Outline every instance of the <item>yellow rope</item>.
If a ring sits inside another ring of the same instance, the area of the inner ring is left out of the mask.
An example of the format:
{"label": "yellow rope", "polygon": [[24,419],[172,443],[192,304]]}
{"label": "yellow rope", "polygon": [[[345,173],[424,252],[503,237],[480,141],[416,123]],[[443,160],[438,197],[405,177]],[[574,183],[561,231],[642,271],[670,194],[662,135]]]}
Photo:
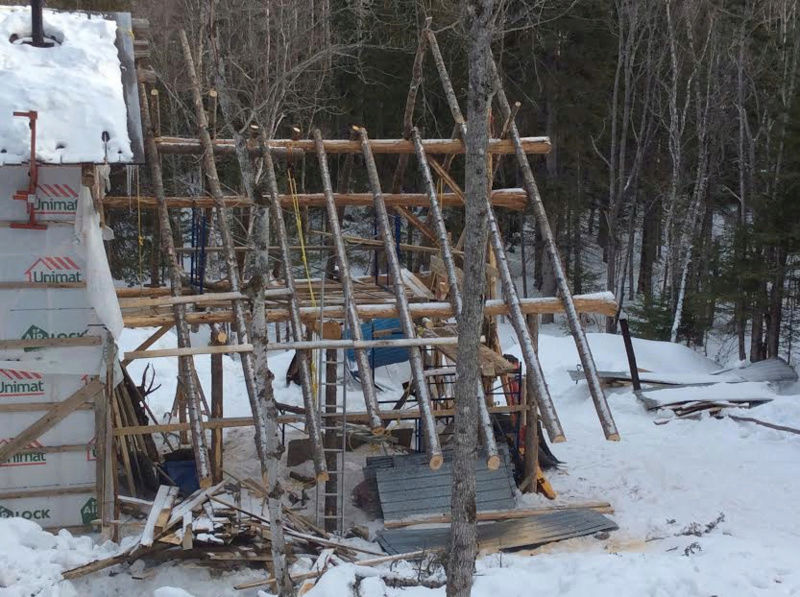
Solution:
{"label": "yellow rope", "polygon": [[[299,204],[299,199],[297,195],[297,185],[292,172],[292,168],[288,168],[287,175],[288,187],[292,200],[301,254],[309,293],[311,302],[313,308],[317,307],[315,296],[312,285],[310,268],[305,247],[302,216]],[[316,369],[313,358],[309,359],[310,364],[312,388],[312,399],[316,400],[317,391],[318,387],[316,379]],[[291,263],[285,263],[286,268],[291,267]]]}
{"label": "yellow rope", "polygon": [[305,247],[302,217],[299,205],[299,199],[297,195],[297,189],[296,182],[293,176],[291,169],[288,169],[288,185],[292,200],[300,246],[301,256],[303,263],[312,306],[316,308],[316,302],[311,281],[311,275]]}

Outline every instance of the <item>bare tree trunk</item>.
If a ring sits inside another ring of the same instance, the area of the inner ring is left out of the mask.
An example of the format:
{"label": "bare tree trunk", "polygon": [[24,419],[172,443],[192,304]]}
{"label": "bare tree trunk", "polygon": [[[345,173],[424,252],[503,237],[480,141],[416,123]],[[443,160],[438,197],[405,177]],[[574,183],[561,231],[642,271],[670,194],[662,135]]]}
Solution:
{"label": "bare tree trunk", "polygon": [[479,350],[485,288],[486,250],[488,235],[488,186],[489,174],[487,161],[488,121],[492,90],[489,63],[491,52],[490,26],[494,0],[468,0],[465,10],[465,21],[469,43],[468,58],[469,72],[467,120],[471,124],[467,129],[465,166],[465,254],[463,288],[463,309],[458,322],[459,341],[455,395],[455,450],[453,466],[453,484],[451,504],[452,520],[447,572],[447,597],[469,597],[472,585],[472,576],[476,554],[476,489],[473,463],[476,456],[478,432],[478,414],[473,390],[480,381]]}

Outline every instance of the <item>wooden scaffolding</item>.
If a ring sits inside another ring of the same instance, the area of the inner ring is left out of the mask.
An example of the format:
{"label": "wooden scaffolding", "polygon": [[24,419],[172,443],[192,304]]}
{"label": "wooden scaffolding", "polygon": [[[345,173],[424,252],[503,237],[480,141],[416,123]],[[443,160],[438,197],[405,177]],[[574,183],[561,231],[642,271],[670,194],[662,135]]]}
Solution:
{"label": "wooden scaffolding", "polygon": [[[361,425],[379,437],[401,421],[419,421],[419,443],[432,470],[442,466],[441,420],[454,416],[446,376],[451,375],[456,338],[452,321],[458,318],[462,303],[458,263],[465,258],[448,231],[443,210],[463,206],[463,192],[451,173],[454,159],[463,152],[467,126],[429,22],[420,37],[403,123],[403,139],[371,139],[365,127],[354,127],[350,139],[326,139],[315,129],[310,139],[268,139],[259,129],[249,138],[216,139],[217,103],[225,113],[225,89],[205,89],[196,72],[188,39],[180,33],[196,116],[197,138],[162,137],[157,92],[144,54],[139,61],[141,107],[151,194],[134,198],[139,214],[152,214],[168,276],[162,286],[158,263],[152,268],[151,285],[118,290],[125,326],[159,328],[145,343],[124,355],[123,364],[141,358],[178,358],[180,380],[176,404],[177,422],[119,425],[114,432],[118,438],[176,431],[192,446],[201,488],[220,482],[223,467],[222,429],[252,425],[264,477],[273,483],[281,424],[302,425],[311,442],[316,481],[326,485],[321,511],[328,530],[341,524],[345,489],[342,480],[347,425]],[[611,293],[572,296],[528,158],[550,151],[547,137],[522,137],[513,121],[519,104],[510,105],[494,68],[502,130],[488,145],[494,176],[501,160],[514,160],[524,182],[524,189],[493,189],[487,198],[491,247],[485,311],[489,332],[482,350],[485,383],[474,390],[480,414],[481,440],[490,469],[499,465],[495,416],[510,415],[528,427],[525,449],[525,485],[537,488],[537,422],[540,418],[552,442],[564,441],[566,437],[548,390],[537,355],[536,320],[541,313],[565,313],[606,438],[620,438],[601,388],[578,312],[614,315],[618,308]],[[558,298],[521,297],[511,273],[496,209],[523,211],[530,204],[557,281]],[[194,356],[207,354],[218,360],[222,354],[239,354],[253,417],[224,418],[220,365],[208,408],[194,368]],[[424,139],[414,125],[413,115],[425,56],[430,50],[456,126],[453,139]],[[393,397],[393,408],[381,408],[369,352],[380,348],[406,348],[411,376],[405,395]],[[513,365],[503,358],[494,322],[498,316],[508,316],[522,350],[526,376],[519,399],[497,406],[489,395],[496,380],[507,392]],[[200,156],[208,193],[198,197],[167,196],[162,171],[163,156]],[[268,352],[296,350],[296,374],[303,395],[303,407],[278,404],[265,384],[270,384]],[[175,213],[190,208],[215,231],[187,248],[176,242]],[[348,353],[352,353],[356,375],[364,395],[365,411],[350,412],[342,399]],[[241,172],[242,194],[224,194],[217,171],[217,158],[234,154]],[[375,222],[375,237],[352,235],[342,230],[346,209],[368,209]],[[313,161],[318,191],[297,190],[292,170]],[[363,334],[366,322],[395,318],[399,330],[390,337]],[[203,261],[203,273],[216,268],[218,279],[199,279],[182,268],[186,254]],[[417,164],[423,192],[403,193],[402,182],[410,161]],[[389,155],[399,158],[387,193],[375,157]],[[375,268],[371,275],[355,275],[351,260],[354,251],[369,252]],[[400,253],[428,256],[430,268],[413,273],[401,266]],[[362,193],[349,191],[356,155],[365,169],[368,186]],[[190,330],[199,325],[214,327],[211,346],[192,346]],[[401,243],[392,220],[404,222],[425,243]],[[175,348],[154,350],[150,347],[174,326],[179,343]],[[131,206],[131,197],[104,196],[101,203],[107,211]],[[334,191],[329,160],[331,154],[347,156]],[[256,161],[264,175],[258,184],[253,172]],[[280,167],[287,188],[282,192],[277,171]]]}

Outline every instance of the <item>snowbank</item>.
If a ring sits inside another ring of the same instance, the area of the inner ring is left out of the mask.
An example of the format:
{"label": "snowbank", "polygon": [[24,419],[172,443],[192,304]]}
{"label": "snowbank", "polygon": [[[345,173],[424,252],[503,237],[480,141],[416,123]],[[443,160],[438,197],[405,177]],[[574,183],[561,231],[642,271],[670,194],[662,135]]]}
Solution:
{"label": "snowbank", "polygon": [[110,544],[99,547],[95,546],[91,537],[73,537],[67,530],[62,530],[56,535],[44,531],[34,522],[18,518],[1,518],[0,526],[0,594],[9,597],[27,597],[31,595],[39,595],[53,597],[71,597],[78,595],[70,583],[59,583],[60,575],[63,570],[82,565],[94,559],[111,555],[116,551],[116,545]]}
{"label": "snowbank", "polygon": [[[31,28],[30,7],[0,7],[0,165],[27,162],[30,156],[30,133],[27,119],[11,116],[14,111],[38,110],[37,133],[37,160],[48,163],[102,163],[107,156],[109,162],[126,162],[132,159],[118,53],[115,45],[116,23],[96,16],[44,10],[45,34],[61,42],[50,48],[37,48],[30,45],[11,41],[12,36],[30,37]],[[104,131],[110,136],[106,147],[102,139]]]}

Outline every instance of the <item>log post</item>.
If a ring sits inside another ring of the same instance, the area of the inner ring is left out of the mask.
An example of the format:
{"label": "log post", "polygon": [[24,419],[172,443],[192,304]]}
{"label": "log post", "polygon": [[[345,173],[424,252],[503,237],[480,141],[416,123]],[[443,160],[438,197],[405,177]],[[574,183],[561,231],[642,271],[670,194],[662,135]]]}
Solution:
{"label": "log post", "polygon": [[[449,236],[447,231],[423,145],[418,130],[413,127],[412,132],[412,139],[415,146],[417,160],[421,171],[430,203],[430,212],[439,240],[439,246],[447,275],[449,287],[449,297],[456,318],[460,317],[463,301],[458,279]],[[477,386],[477,401],[479,417],[479,427],[484,445],[487,451],[487,467],[493,470],[499,467],[500,460],[494,434],[490,415],[487,407],[484,386],[479,382]]]}
{"label": "log post", "polygon": [[[589,344],[579,319],[572,297],[555,240],[549,222],[543,202],[536,183],[516,125],[512,120],[509,131],[515,147],[516,157],[523,176],[524,187],[528,194],[553,270],[557,288],[564,306],[568,324],[572,333],[595,407],[607,440],[618,441],[620,437],[601,385]],[[504,92],[499,73],[492,58],[489,64],[496,91],[496,95],[503,117],[509,118],[513,111]],[[542,413],[543,421],[547,426],[550,414],[542,403]],[[548,425],[548,431],[553,441],[552,432]]]}
{"label": "log post", "polygon": [[[270,151],[267,147],[264,154],[264,169],[266,173],[273,227],[278,237],[284,269],[284,276],[289,295],[290,324],[293,338],[297,342],[302,340],[303,329],[297,295],[287,234],[282,212],[277,200],[278,191],[276,175]],[[303,399],[306,412],[306,429],[312,445],[312,454],[317,480],[322,482],[328,478],[325,462],[319,416],[315,403],[310,363],[311,355],[309,351],[302,350],[297,353]],[[287,332],[287,342],[290,337]]]}
{"label": "log post", "polygon": [[[153,124],[150,117],[150,111],[144,84],[140,84],[141,111],[143,126],[145,130],[145,148],[153,189],[158,205],[158,215],[161,237],[161,246],[166,258],[169,274],[171,295],[177,298],[181,295],[182,285],[181,268],[178,262],[168,209],[166,203],[160,157],[154,136]],[[179,362],[179,379],[185,395],[191,430],[191,439],[200,486],[205,488],[211,485],[209,461],[205,438],[201,425],[199,401],[194,372],[194,363],[191,357],[180,357]],[[186,304],[175,303],[172,307],[179,347],[184,348],[190,346],[189,328],[186,319]]]}
{"label": "log post", "polygon": [[[538,358],[534,350],[530,334],[525,321],[516,289],[508,264],[499,227],[487,193],[484,197],[489,229],[489,240],[497,261],[504,296],[509,306],[510,320],[521,345],[527,373],[535,387],[535,396],[540,405],[543,420],[551,440],[555,443],[565,441],[565,435],[548,390]],[[434,33],[429,31],[429,41],[451,113],[463,139],[467,137],[467,125],[460,108]],[[506,105],[504,116],[508,117],[511,113],[511,107]],[[511,128],[512,136],[517,130],[512,121]],[[489,59],[489,66],[493,66],[493,61]],[[493,73],[490,67],[489,76]]]}
{"label": "log post", "polygon": [[[369,144],[366,130],[362,127],[359,132],[369,181],[373,196],[379,231],[384,244],[384,251],[391,276],[396,299],[399,318],[404,334],[407,338],[416,338],[416,331],[408,309],[408,300],[386,207],[383,198],[376,166]],[[436,470],[442,466],[443,458],[432,412],[429,391],[424,375],[424,369],[419,346],[410,346],[409,351],[409,360],[420,411],[423,431],[430,469]]]}
{"label": "log post", "polygon": [[[268,335],[265,308],[265,289],[269,274],[269,215],[267,206],[263,200],[256,205],[253,237],[256,261],[254,287],[255,297],[252,318],[254,352],[241,354],[241,363],[249,400],[254,419],[256,449],[260,462],[262,481],[266,489],[270,526],[270,547],[275,577],[278,581],[278,594],[293,595],[293,585],[287,567],[282,505],[283,487],[281,481],[280,461],[283,450],[279,434],[277,406],[272,385],[273,375],[268,365],[267,352]],[[225,261],[232,292],[241,292],[240,280],[231,233],[225,216],[224,201],[214,158],[214,151],[192,55],[185,31],[181,30],[180,37],[191,83],[203,154],[205,170],[216,209],[224,250]],[[255,204],[254,173],[244,138],[234,128],[237,159],[247,194]],[[216,77],[223,111],[227,120],[232,121],[233,108],[224,74],[224,60],[214,51]],[[233,300],[233,306],[235,329],[240,343],[247,343],[248,335],[244,300]],[[218,40],[212,37],[215,51],[218,47]]]}
{"label": "log post", "polygon": [[[345,306],[345,312],[352,337],[356,341],[363,341],[360,319],[356,307],[349,263],[337,210],[334,199],[328,166],[327,156],[320,130],[314,130],[314,137],[320,169],[320,174],[326,201],[326,207],[328,223],[335,243],[337,262],[340,275]],[[366,350],[356,349],[355,354],[367,411],[370,415],[370,425],[374,434],[381,434],[385,431],[379,415],[379,411],[372,372]]]}
{"label": "log post", "polygon": [[618,318],[622,334],[628,360],[633,388],[635,392],[641,392],[641,384],[634,350],[628,324],[628,318],[625,311],[621,310]]}

